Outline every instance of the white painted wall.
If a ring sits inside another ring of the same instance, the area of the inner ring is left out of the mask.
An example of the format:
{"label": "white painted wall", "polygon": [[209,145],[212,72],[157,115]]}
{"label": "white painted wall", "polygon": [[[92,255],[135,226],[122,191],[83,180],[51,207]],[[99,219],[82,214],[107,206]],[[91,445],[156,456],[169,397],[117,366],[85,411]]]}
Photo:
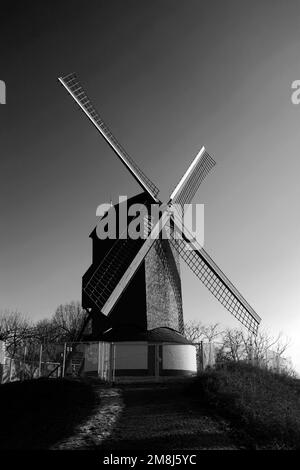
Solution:
{"label": "white painted wall", "polygon": [[165,344],[163,347],[163,369],[174,370],[186,370],[194,372],[198,371],[197,370],[196,357],[196,350],[195,346],[191,345]]}
{"label": "white painted wall", "polygon": [[121,343],[115,343],[115,369],[148,369],[148,344],[145,342],[135,342],[125,343],[119,342]]}
{"label": "white painted wall", "polygon": [[[111,344],[109,343],[100,343],[100,359],[99,370],[105,369],[109,364],[111,360],[111,367],[117,370],[132,369],[148,369],[148,342],[119,342]],[[196,349],[194,345],[171,344],[163,344],[163,359],[162,366],[164,370],[184,370],[193,372],[197,372],[196,359]],[[85,352],[85,364],[84,368],[86,372],[98,370],[99,343],[85,344],[84,350]],[[113,365],[113,353],[110,357],[110,347],[115,350],[115,362]]]}
{"label": "white painted wall", "polygon": [[84,370],[88,372],[89,371],[97,371],[98,369],[98,363],[99,347],[98,343],[91,343],[89,344],[85,344],[85,350],[84,348],[85,355]]}

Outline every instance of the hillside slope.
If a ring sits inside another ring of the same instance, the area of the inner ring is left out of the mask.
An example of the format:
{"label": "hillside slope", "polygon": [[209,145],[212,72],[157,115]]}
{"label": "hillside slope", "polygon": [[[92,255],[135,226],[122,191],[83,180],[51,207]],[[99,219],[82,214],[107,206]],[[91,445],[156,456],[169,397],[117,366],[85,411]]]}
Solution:
{"label": "hillside slope", "polygon": [[300,449],[300,381],[291,377],[274,373],[268,370],[241,363],[228,363],[225,367],[205,372],[197,378],[189,389],[189,393],[196,398],[201,406],[229,420],[234,431],[235,437],[242,441],[248,448],[257,449]]}
{"label": "hillside slope", "polygon": [[121,450],[204,450],[273,449],[300,449],[300,381],[243,364],[228,364],[226,368],[208,371],[195,378],[161,384],[137,384],[110,386],[97,382],[84,382],[77,380],[37,380],[0,386],[0,397],[5,406],[2,412],[2,429],[0,439],[0,449],[82,449],[110,451]]}

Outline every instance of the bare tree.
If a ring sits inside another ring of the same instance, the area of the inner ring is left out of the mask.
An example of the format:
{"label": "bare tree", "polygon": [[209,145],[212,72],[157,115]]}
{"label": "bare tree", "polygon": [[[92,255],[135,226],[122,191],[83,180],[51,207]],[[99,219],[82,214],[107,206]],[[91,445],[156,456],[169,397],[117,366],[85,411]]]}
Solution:
{"label": "bare tree", "polygon": [[224,332],[222,341],[223,345],[218,357],[218,360],[222,361],[226,360],[237,361],[244,361],[263,366],[267,366],[277,364],[278,369],[279,367],[280,359],[289,346],[290,342],[288,339],[283,337],[282,333],[280,333],[276,336],[272,336],[266,331],[259,331],[256,336],[242,329],[228,329]]}
{"label": "bare tree", "polygon": [[185,324],[185,335],[187,339],[194,343],[199,343],[202,341],[211,342],[221,337],[222,333],[219,323],[204,325],[200,322],[194,321],[190,321]]}
{"label": "bare tree", "polygon": [[288,348],[290,344],[290,340],[288,338],[284,338],[282,333],[280,333],[276,336],[272,336],[266,331],[260,330],[256,336],[255,336],[248,332],[241,330],[242,341],[247,358],[250,358],[257,363],[261,362],[266,360],[267,353],[271,351],[279,357],[281,357]]}
{"label": "bare tree", "polygon": [[17,311],[5,310],[0,312],[0,339],[6,342],[6,348],[12,358],[17,355],[18,351],[25,340],[30,335],[30,331],[32,326],[28,319],[24,315]]}
{"label": "bare tree", "polygon": [[283,355],[291,345],[291,339],[287,337],[284,336],[282,332],[281,332],[275,337],[270,337],[269,335],[269,341],[273,343],[267,347],[271,348],[275,351],[278,356],[282,357]]}
{"label": "bare tree", "polygon": [[185,323],[184,329],[185,335],[187,339],[193,343],[200,343],[203,339],[204,337],[203,332],[204,324],[203,326],[201,322],[192,321]]}
{"label": "bare tree", "polygon": [[59,306],[56,311],[52,319],[52,325],[57,333],[57,338],[61,341],[75,341],[77,338],[82,326],[86,313],[86,312],[81,306],[80,301],[72,301],[72,302]]}
{"label": "bare tree", "polygon": [[204,341],[212,342],[218,340],[222,337],[223,331],[222,332],[220,325],[217,323],[213,323],[215,324],[209,324],[203,327],[203,333]]}
{"label": "bare tree", "polygon": [[44,319],[37,322],[34,328],[34,335],[37,341],[44,344],[49,343],[54,343],[58,341],[60,339],[61,335],[61,330],[60,326],[58,322],[54,322],[53,319]]}
{"label": "bare tree", "polygon": [[245,355],[245,350],[243,342],[243,334],[241,330],[237,329],[226,329],[222,337],[222,341],[223,345],[219,353],[219,360],[226,360],[239,361],[243,359]]}

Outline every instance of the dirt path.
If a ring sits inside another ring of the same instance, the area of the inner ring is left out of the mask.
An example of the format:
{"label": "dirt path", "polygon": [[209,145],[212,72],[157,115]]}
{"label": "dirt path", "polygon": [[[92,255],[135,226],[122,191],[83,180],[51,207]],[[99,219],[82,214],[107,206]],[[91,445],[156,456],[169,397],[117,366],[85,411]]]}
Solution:
{"label": "dirt path", "polygon": [[144,386],[138,385],[130,385],[103,389],[99,386],[96,390],[99,400],[95,409],[95,414],[85,423],[78,428],[74,436],[56,445],[53,449],[98,449],[111,451],[120,449],[163,450],[179,449],[183,450],[194,449],[202,450],[207,449],[238,449],[230,437],[230,426],[223,420],[217,419],[211,416],[194,401],[186,396],[184,387],[180,384],[169,384],[163,385],[149,384]]}
{"label": "dirt path", "polygon": [[51,450],[69,450],[94,449],[100,446],[111,434],[123,410],[124,406],[122,396],[122,392],[118,389],[99,386],[94,386],[94,390],[97,396],[94,412],[90,418],[84,423],[79,425],[72,436],[63,440],[51,447]]}

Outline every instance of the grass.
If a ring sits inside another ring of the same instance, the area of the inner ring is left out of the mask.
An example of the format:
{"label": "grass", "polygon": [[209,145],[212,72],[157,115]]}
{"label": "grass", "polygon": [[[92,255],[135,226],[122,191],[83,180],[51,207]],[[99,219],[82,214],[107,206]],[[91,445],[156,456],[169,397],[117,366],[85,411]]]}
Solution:
{"label": "grass", "polygon": [[74,380],[58,379],[36,379],[22,382],[16,382],[0,385],[1,418],[0,437],[0,449],[46,449],[60,440],[72,434],[76,426],[83,421],[92,413],[95,403],[95,393],[89,384]]}
{"label": "grass", "polygon": [[300,381],[287,376],[281,375],[243,363],[228,363],[226,367],[201,373],[189,388],[189,393],[198,399],[198,403],[201,407],[205,406],[224,418],[229,419],[232,426],[235,430],[235,438],[245,443],[248,448],[263,449],[295,449],[300,450]]}

